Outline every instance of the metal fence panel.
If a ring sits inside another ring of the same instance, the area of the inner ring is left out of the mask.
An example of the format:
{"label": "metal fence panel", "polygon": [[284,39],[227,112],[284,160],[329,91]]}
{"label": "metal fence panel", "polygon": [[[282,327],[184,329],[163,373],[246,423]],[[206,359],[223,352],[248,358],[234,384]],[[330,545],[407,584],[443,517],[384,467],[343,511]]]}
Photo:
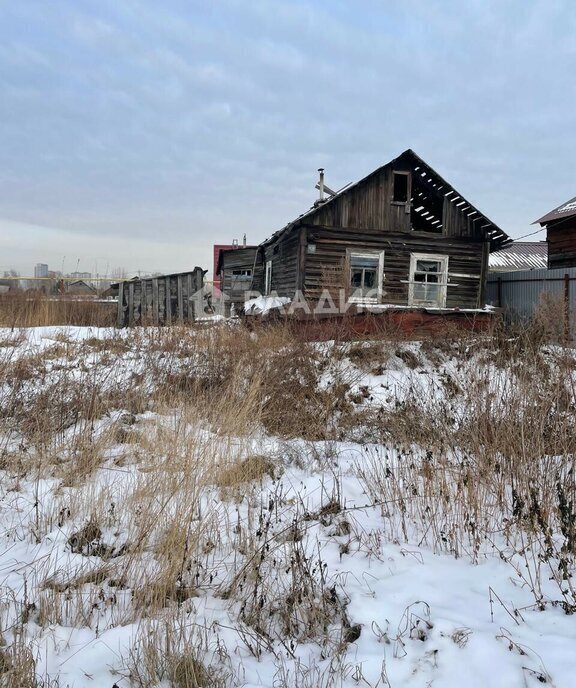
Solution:
{"label": "metal fence panel", "polygon": [[542,302],[542,295],[546,293],[564,304],[569,324],[574,325],[576,312],[576,268],[563,268],[561,269],[543,269],[527,271],[495,273],[489,273],[487,284],[486,299],[488,304],[500,307],[511,317],[526,319],[533,315],[537,306]]}

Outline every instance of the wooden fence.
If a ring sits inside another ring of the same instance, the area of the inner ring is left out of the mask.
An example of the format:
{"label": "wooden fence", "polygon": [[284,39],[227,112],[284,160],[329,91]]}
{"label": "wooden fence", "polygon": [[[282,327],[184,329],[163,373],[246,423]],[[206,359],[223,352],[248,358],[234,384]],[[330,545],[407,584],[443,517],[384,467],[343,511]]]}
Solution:
{"label": "wooden fence", "polygon": [[201,314],[203,278],[205,273],[200,267],[195,267],[193,271],[127,281],[118,283],[118,304],[117,325],[121,327],[137,325],[168,325],[174,322],[192,321]]}

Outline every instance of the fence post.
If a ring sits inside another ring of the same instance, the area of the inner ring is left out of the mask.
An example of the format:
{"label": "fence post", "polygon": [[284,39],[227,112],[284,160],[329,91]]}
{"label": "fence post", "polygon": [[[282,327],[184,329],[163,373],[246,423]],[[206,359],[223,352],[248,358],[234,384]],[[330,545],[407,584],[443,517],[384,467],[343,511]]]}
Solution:
{"label": "fence post", "polygon": [[157,276],[152,279],[152,298],[153,320],[153,324],[157,327],[159,324],[159,315],[160,311],[159,296],[159,280]]}
{"label": "fence post", "polygon": [[570,275],[567,273],[565,273],[564,278],[564,333],[567,340],[570,336]]}
{"label": "fence post", "polygon": [[119,280],[118,289],[118,301],[117,322],[117,326],[122,328],[125,324],[124,319],[124,282]]}
{"label": "fence post", "polygon": [[497,299],[498,307],[501,308],[502,306],[502,278],[498,275],[497,282]]}
{"label": "fence post", "polygon": [[170,277],[166,276],[164,279],[165,289],[165,317],[164,324],[170,325],[172,321],[172,311],[171,292]]}
{"label": "fence post", "polygon": [[177,296],[178,316],[178,320],[182,323],[184,316],[184,308],[183,285],[183,279],[182,275],[178,275],[176,279],[177,279]]}
{"label": "fence post", "polygon": [[134,324],[134,282],[130,281],[128,285],[128,325],[131,326]]}

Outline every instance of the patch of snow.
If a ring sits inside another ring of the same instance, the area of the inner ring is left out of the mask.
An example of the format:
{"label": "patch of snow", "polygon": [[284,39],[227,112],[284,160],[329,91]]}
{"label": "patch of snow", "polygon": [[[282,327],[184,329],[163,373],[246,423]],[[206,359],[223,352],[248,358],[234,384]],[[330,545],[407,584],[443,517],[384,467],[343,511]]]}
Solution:
{"label": "patch of snow", "polygon": [[285,297],[261,296],[247,301],[244,306],[244,312],[251,315],[258,314],[265,314],[275,309],[279,309],[291,302],[291,298]]}

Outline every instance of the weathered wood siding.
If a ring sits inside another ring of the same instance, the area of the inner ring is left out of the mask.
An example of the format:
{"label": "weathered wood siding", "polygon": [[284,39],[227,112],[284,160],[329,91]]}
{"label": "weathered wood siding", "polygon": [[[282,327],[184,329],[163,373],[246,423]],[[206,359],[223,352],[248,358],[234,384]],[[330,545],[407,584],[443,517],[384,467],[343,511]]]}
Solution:
{"label": "weathered wood siding", "polygon": [[342,195],[323,207],[319,208],[312,219],[312,224],[331,227],[353,228],[360,230],[388,230],[410,232],[410,214],[406,210],[406,204],[395,203],[391,202],[393,191],[393,171],[407,171],[407,165],[397,165],[380,169]]}
{"label": "weathered wood siding", "polygon": [[315,254],[306,254],[306,269],[304,285],[305,297],[313,300],[319,297],[322,290],[326,288],[334,292],[341,288],[347,288],[349,282],[346,255],[347,248],[359,250],[366,249],[384,251],[384,303],[408,305],[408,284],[411,253],[443,254],[449,257],[448,270],[449,285],[447,291],[446,308],[476,308],[480,306],[483,262],[483,243],[458,240],[450,237],[391,234],[385,235],[353,229],[341,230],[323,227],[310,227],[307,240],[316,244]]}
{"label": "weathered wood siding", "polygon": [[277,240],[265,246],[263,253],[263,271],[267,262],[272,260],[271,291],[280,296],[293,297],[298,285],[298,269],[300,238],[299,230],[295,229],[280,236]]}
{"label": "weathered wood siding", "polygon": [[[247,291],[260,290],[254,287],[254,272],[256,268],[258,247],[248,247],[234,250],[229,250],[223,253],[222,258],[222,266],[220,271],[221,281],[221,290],[226,297],[226,312],[228,313],[232,304],[236,307],[243,305]],[[233,271],[250,271],[250,276],[235,275]]]}
{"label": "weathered wood siding", "polygon": [[576,216],[562,221],[556,226],[553,224],[548,225],[547,230],[548,254],[548,268],[551,269],[576,266]]}
{"label": "weathered wood siding", "polygon": [[[311,219],[312,224],[328,227],[338,227],[354,229],[429,235],[434,232],[412,230],[410,206],[417,207],[434,199],[442,208],[442,228],[441,235],[482,240],[482,220],[455,193],[445,196],[445,189],[434,182],[426,178],[426,174],[408,161],[399,160],[378,170],[337,198],[317,210]],[[394,172],[409,172],[409,189],[413,196],[412,204],[393,201],[393,186]]]}
{"label": "weathered wood siding", "polygon": [[190,272],[120,282],[118,286],[118,314],[117,323],[119,327],[138,325],[152,325],[168,324],[179,321],[191,321],[197,316],[194,295],[202,289],[204,272],[201,268],[197,267]]}

